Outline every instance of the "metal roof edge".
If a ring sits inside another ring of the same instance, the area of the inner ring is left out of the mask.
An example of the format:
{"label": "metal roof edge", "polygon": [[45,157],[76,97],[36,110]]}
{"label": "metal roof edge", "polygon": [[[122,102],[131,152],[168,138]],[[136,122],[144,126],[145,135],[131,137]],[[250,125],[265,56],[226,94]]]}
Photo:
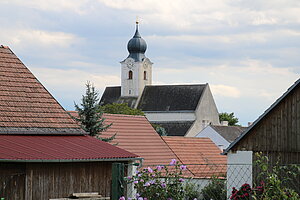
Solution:
{"label": "metal roof edge", "polygon": [[224,155],[228,155],[227,154],[231,149],[236,144],[246,135],[247,135],[250,130],[252,130],[252,128],[264,118],[267,114],[285,98],[300,82],[300,77],[293,85],[288,88],[286,92],[275,101],[263,114],[259,116],[259,118],[254,121],[251,126],[250,126],[234,141],[225,149],[223,153],[220,154]]}
{"label": "metal roof edge", "polygon": [[114,161],[127,161],[138,160],[142,161],[144,159],[140,157],[128,157],[126,158],[112,158],[94,159],[63,159],[45,160],[41,159],[31,160],[16,160],[4,159],[0,159],[0,163],[2,162],[6,162],[23,163],[25,162],[30,163],[65,163],[82,162],[90,162],[109,161],[113,162]]}

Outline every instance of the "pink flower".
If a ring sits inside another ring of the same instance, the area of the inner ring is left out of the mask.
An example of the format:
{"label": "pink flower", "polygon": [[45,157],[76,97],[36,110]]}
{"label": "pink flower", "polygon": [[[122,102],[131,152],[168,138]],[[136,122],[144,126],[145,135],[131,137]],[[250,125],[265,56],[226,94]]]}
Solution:
{"label": "pink flower", "polygon": [[158,171],[160,171],[165,167],[163,166],[158,166],[156,167]]}
{"label": "pink flower", "polygon": [[184,179],[180,178],[179,181],[180,182],[184,182]]}
{"label": "pink flower", "polygon": [[148,167],[147,169],[149,173],[153,173],[153,171],[151,167]]}
{"label": "pink flower", "polygon": [[175,165],[176,163],[176,159],[172,159],[170,163],[170,165]]}
{"label": "pink flower", "polygon": [[180,168],[182,170],[186,170],[188,168],[184,165],[181,165]]}
{"label": "pink flower", "polygon": [[124,196],[123,196],[118,199],[120,200],[126,200]]}

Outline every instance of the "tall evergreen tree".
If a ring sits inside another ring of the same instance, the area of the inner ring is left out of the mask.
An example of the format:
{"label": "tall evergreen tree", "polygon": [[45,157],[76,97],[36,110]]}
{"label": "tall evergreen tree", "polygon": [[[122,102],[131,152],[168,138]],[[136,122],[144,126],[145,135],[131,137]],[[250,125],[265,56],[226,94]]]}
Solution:
{"label": "tall evergreen tree", "polygon": [[86,91],[85,95],[82,95],[82,101],[80,105],[80,107],[78,104],[74,103],[75,105],[75,109],[78,113],[78,117],[72,117],[81,124],[81,126],[89,135],[94,136],[99,139],[103,141],[110,141],[114,139],[115,135],[111,137],[107,138],[103,138],[99,135],[108,128],[113,124],[111,124],[105,125],[104,120],[105,122],[105,118],[102,117],[103,113],[103,112],[100,107],[99,102],[99,95],[94,86],[89,82],[87,82],[86,85]]}

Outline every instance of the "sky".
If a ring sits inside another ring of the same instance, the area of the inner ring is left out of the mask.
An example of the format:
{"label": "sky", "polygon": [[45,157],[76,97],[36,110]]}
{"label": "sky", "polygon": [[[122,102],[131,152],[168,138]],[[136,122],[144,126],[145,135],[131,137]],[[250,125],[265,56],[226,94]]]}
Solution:
{"label": "sky", "polygon": [[300,77],[300,0],[274,0],[270,1],[252,0],[148,0],[7,0],[0,0],[0,44],[9,46],[12,50],[16,54],[66,110],[74,110],[74,102],[80,103],[82,95],[85,91],[85,83],[90,80],[95,86],[101,96],[106,86],[113,86],[120,85],[120,64],[128,55],[126,45],[135,32],[135,22],[137,15],[140,22],[139,32],[146,41],[148,46],[146,55],[153,63],[153,84],[157,85],[166,84],[196,84],[209,83],[219,112],[234,112],[243,126],[255,120]]}

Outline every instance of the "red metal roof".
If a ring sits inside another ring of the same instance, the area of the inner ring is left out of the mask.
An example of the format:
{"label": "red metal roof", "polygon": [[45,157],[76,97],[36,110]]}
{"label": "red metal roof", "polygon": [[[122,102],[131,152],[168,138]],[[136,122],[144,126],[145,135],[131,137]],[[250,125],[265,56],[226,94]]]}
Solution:
{"label": "red metal roof", "polygon": [[163,139],[177,156],[181,162],[183,164],[187,165],[188,169],[197,177],[211,177],[212,175],[216,175],[220,176],[226,173],[227,156],[221,155],[221,150],[208,138],[187,137],[171,136],[162,136]]}
{"label": "red metal roof", "polygon": [[134,154],[107,143],[99,140],[90,136],[83,135],[81,136],[40,136],[36,135],[32,136],[26,135],[0,135],[0,160],[14,161],[26,161],[30,162],[35,161],[52,161],[67,162],[72,160],[77,161],[85,161],[117,159],[126,159],[139,157]]}
{"label": "red metal roof", "polygon": [[[70,132],[83,134],[83,132],[80,128],[53,97],[36,78],[20,60],[9,48],[0,45],[0,132],[5,133],[20,132],[25,133],[27,128],[51,129],[49,132],[54,133],[53,129],[63,129],[65,130],[55,131],[61,133],[66,133]],[[40,133],[38,129],[31,130],[31,134],[34,132]],[[9,128],[14,130],[12,131],[8,131]],[[21,131],[20,128],[24,128]]]}
{"label": "red metal roof", "polygon": [[143,158],[144,158],[144,165],[148,165],[169,164],[172,159],[177,159],[176,155],[174,154],[162,139],[156,132],[151,125],[147,119],[143,116],[124,115],[118,114],[104,114],[103,116],[106,124],[113,123],[112,126],[103,133],[103,137],[107,137],[111,136],[116,133],[116,137],[112,143],[117,143],[117,147],[119,147],[128,151],[136,154]]}

